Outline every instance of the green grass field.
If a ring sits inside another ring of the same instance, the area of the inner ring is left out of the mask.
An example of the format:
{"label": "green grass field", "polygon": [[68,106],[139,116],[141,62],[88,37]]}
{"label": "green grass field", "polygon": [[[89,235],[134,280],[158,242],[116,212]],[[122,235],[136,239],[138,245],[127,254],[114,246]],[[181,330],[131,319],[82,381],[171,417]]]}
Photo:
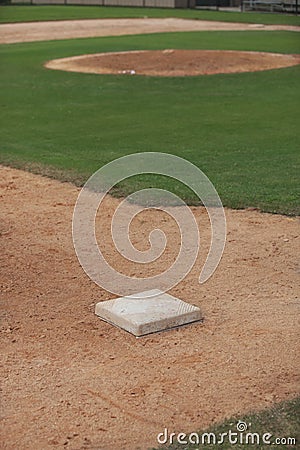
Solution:
{"label": "green grass field", "polygon": [[[43,62],[54,58],[88,53],[123,50],[177,48],[255,50],[291,53],[299,52],[299,36],[292,32],[254,32],[209,32],[177,33],[73,40],[5,45],[0,46],[2,66],[0,78],[2,88],[1,105],[1,162],[80,183],[102,165],[125,154],[143,151],[161,151],[183,156],[201,168],[213,182],[226,206],[235,208],[256,207],[265,211],[292,214],[299,213],[298,191],[299,157],[299,66],[290,68],[253,73],[177,78],[107,76],[51,71],[43,68]],[[145,186],[138,178],[119,187],[118,194],[126,193],[134,187]],[[192,204],[195,200],[179,186],[174,190]]]}
{"label": "green grass field", "polygon": [[0,22],[18,22],[33,21],[56,20],[83,19],[112,18],[154,17],[158,18],[169,17],[175,17],[195,19],[253,23],[300,25],[300,18],[294,15],[245,12],[247,13],[216,11],[208,11],[161,8],[141,8],[121,7],[77,6],[49,6],[46,5],[42,6],[0,6]]}

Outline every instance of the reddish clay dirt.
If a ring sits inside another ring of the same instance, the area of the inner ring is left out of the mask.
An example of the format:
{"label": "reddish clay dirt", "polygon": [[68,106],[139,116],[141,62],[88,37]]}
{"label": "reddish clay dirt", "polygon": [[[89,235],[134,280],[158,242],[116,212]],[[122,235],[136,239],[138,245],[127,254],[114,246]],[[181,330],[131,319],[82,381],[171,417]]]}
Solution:
{"label": "reddish clay dirt", "polygon": [[181,50],[165,49],[167,50],[147,51],[136,51],[94,54],[58,59],[47,62],[45,66],[50,69],[63,70],[74,72],[92,73],[101,74],[115,74],[161,76],[188,76],[207,75],[219,73],[253,72],[292,66],[300,63],[300,55],[289,55],[259,52],[226,51],[200,50]]}
{"label": "reddish clay dirt", "polygon": [[[0,226],[1,253],[2,341],[2,449],[73,449],[136,450],[156,446],[156,435],[166,427],[172,432],[195,431],[232,415],[260,409],[296,395],[299,389],[297,356],[299,352],[297,310],[299,303],[299,262],[296,256],[300,252],[299,219],[261,213],[253,210],[226,211],[228,226],[227,243],[221,264],[212,278],[201,287],[198,283],[198,276],[206,254],[210,237],[206,213],[203,208],[191,208],[200,227],[203,247],[195,267],[185,280],[172,290],[173,294],[202,308],[205,319],[203,323],[138,339],[102,321],[94,315],[95,303],[112,297],[88,279],[79,264],[73,248],[71,230],[73,208],[79,191],[74,186],[1,166],[1,198],[2,204]],[[162,269],[177,251],[178,231],[171,219],[151,210],[136,218],[131,233],[132,240],[139,248],[143,247],[150,228],[163,223],[170,243],[169,258],[162,259]],[[102,233],[101,245],[119,268],[127,268],[126,263],[115,253],[110,240]],[[104,228],[109,229],[112,213],[120,201],[109,197],[101,214]],[[131,274],[138,274],[138,268],[130,267]]]}

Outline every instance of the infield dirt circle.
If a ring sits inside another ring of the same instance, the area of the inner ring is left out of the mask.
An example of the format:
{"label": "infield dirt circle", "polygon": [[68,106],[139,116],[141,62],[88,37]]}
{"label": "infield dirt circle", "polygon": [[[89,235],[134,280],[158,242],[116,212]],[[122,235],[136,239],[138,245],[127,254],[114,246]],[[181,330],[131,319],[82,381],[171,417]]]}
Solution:
{"label": "infield dirt circle", "polygon": [[153,76],[186,76],[209,75],[219,73],[249,72],[266,70],[292,66],[300,63],[300,56],[259,52],[206,50],[184,50],[164,49],[166,50],[144,51],[134,51],[107,53],[91,54],[53,60],[46,63],[45,66],[50,69],[87,73],[108,74],[144,75]]}

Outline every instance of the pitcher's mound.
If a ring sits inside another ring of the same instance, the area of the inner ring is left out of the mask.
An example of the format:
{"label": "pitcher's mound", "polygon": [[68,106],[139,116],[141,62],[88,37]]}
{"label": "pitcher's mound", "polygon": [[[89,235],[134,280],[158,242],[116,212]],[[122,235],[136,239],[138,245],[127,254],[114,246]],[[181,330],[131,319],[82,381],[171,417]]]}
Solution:
{"label": "pitcher's mound", "polygon": [[78,72],[104,74],[142,75],[155,76],[192,76],[222,73],[249,72],[266,70],[292,66],[300,63],[300,55],[291,55],[257,52],[253,52],[202,50],[158,50],[156,51],[135,51],[93,54],[53,60],[46,63],[46,67],[52,69]]}

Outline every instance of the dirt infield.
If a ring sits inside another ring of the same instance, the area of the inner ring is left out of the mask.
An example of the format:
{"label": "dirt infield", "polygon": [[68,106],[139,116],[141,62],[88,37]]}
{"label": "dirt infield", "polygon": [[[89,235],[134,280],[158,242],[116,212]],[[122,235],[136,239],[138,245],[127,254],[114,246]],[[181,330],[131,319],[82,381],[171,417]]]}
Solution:
{"label": "dirt infield", "polygon": [[272,31],[277,30],[296,31],[300,31],[300,27],[284,25],[270,25],[220,22],[182,19],[173,18],[159,19],[146,18],[140,19],[107,19],[41,22],[9,24],[0,24],[0,43],[10,43],[80,38],[102,36],[132,35],[137,34],[168,32],[193,31],[246,31],[257,30]]}
{"label": "dirt infield", "polygon": [[[273,403],[296,395],[299,387],[297,360],[298,326],[296,313],[299,296],[297,285],[299,266],[296,256],[299,251],[299,219],[250,211],[226,211],[228,226],[227,246],[221,263],[213,278],[201,287],[197,281],[209,240],[207,217],[203,208],[192,208],[200,228],[204,246],[193,272],[171,292],[181,298],[201,307],[205,317],[204,323],[137,340],[132,336],[99,320],[93,313],[95,303],[111,296],[90,281],[79,265],[72,245],[71,226],[73,207],[79,191],[74,186],[1,166],[1,199],[2,203],[0,227],[2,280],[1,287],[4,316],[2,322],[2,410],[3,432],[1,449],[49,449],[53,448],[123,450],[144,449],[156,444],[156,435],[166,427],[171,431],[194,431],[233,414],[266,407]],[[177,229],[169,218],[162,220],[159,212],[151,210],[133,224],[132,239],[140,249],[153,225],[164,223],[170,243],[170,257],[177,249]],[[112,213],[119,201],[108,197],[103,215],[104,227],[109,227]],[[114,253],[109,238],[101,243],[120,270],[125,263]]]}
{"label": "dirt infield", "polygon": [[92,55],[85,55],[68,58],[57,59],[48,62],[44,66],[50,69],[63,70],[74,72],[105,74],[115,74],[159,76],[188,76],[207,75],[219,73],[229,73],[259,71],[292,66],[300,63],[300,56],[258,52],[224,51],[200,50],[181,50],[165,49],[167,50],[147,51],[134,51],[107,53],[103,53]]}

